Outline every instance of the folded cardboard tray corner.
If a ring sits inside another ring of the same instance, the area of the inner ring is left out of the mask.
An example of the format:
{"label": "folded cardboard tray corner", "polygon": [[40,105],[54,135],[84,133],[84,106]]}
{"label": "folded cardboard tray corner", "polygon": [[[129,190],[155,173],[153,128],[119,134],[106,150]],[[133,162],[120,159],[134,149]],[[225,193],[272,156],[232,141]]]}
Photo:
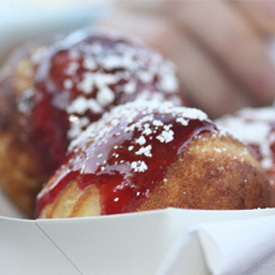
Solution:
{"label": "folded cardboard tray corner", "polygon": [[6,206],[7,213],[12,213],[13,217],[9,217],[3,212],[5,201],[4,196],[0,207],[2,216],[0,216],[0,256],[1,270],[6,274],[97,274],[101,275],[114,274],[140,274],[147,275],[194,274],[271,274],[275,269],[275,209],[263,209],[235,211],[188,210],[171,208],[146,212],[94,217],[45,220],[29,220],[21,218],[16,218],[15,210],[10,209],[11,205]]}

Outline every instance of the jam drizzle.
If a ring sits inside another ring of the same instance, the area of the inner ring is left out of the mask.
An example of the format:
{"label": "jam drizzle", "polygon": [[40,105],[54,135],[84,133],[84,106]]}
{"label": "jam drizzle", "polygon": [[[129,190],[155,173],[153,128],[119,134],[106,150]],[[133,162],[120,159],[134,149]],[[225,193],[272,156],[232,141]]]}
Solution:
{"label": "jam drizzle", "polygon": [[91,184],[95,184],[100,193],[102,215],[111,214],[133,212],[150,196],[155,186],[164,181],[168,169],[179,157],[191,141],[205,133],[217,132],[214,124],[200,111],[188,108],[175,108],[167,104],[162,105],[162,109],[155,106],[159,103],[145,102],[139,104],[147,107],[136,107],[136,102],[115,108],[111,113],[107,114],[98,122],[90,126],[83,135],[71,145],[71,150],[63,166],[56,172],[54,181],[39,195],[37,203],[37,215],[47,205],[55,200],[59,194],[72,180],[76,180],[80,188],[84,189]]}
{"label": "jam drizzle", "polygon": [[47,167],[50,172],[63,162],[70,141],[78,136],[90,123],[98,120],[104,112],[108,111],[117,105],[132,101],[138,97],[149,99],[155,98],[160,101],[169,100],[178,105],[185,105],[180,92],[173,65],[164,59],[157,53],[146,47],[141,43],[123,36],[110,33],[102,33],[81,31],[73,34],[49,47],[44,51],[44,55],[37,67],[37,73],[35,83],[34,106],[31,116],[32,130],[30,134],[30,142],[40,157],[42,166]]}

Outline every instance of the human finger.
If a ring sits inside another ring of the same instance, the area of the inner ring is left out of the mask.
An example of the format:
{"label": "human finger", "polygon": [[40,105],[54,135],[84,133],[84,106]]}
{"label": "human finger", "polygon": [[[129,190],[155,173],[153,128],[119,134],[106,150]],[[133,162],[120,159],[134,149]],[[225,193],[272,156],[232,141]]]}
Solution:
{"label": "human finger", "polygon": [[247,23],[243,17],[239,14],[229,5],[227,1],[214,1],[200,2],[184,1],[173,10],[173,15],[181,26],[186,29],[222,63],[228,69],[229,73],[239,81],[246,89],[254,99],[262,103],[266,103],[272,101],[275,96],[275,70],[267,50],[267,47],[254,29]]}
{"label": "human finger", "polygon": [[[224,71],[207,52],[198,45],[191,37],[169,21],[161,17],[150,15],[130,13],[117,13],[111,18],[109,18],[100,24],[101,27],[111,27],[137,35],[143,38],[147,44],[156,49],[159,49],[165,56],[170,58],[177,65],[180,80],[183,84],[185,92],[192,105],[201,108],[213,117],[217,117],[225,113],[234,111],[251,103],[244,93],[239,92],[240,87],[237,86],[231,78],[230,80]],[[127,24],[124,22],[131,22],[131,24]]]}

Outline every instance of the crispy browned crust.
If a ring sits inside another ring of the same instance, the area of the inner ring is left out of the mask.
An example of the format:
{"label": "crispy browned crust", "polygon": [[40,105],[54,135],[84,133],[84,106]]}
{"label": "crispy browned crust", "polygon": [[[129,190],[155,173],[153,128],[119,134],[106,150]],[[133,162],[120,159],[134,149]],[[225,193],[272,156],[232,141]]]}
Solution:
{"label": "crispy browned crust", "polygon": [[[261,207],[270,207],[275,206],[275,191],[271,186],[267,177],[252,153],[248,148],[239,142],[229,137],[221,136],[214,136],[206,134],[204,137],[194,140],[181,155],[179,159],[170,167],[166,175],[167,180],[156,187],[151,195],[137,210],[140,211],[171,207],[201,209],[251,209]],[[45,207],[41,213],[40,218],[52,218],[86,216],[100,215],[101,211],[100,206],[100,196],[97,188],[92,183],[85,190],[80,189],[76,181],[71,181],[52,203]],[[56,181],[53,177],[46,187],[47,189]]]}
{"label": "crispy browned crust", "polygon": [[268,178],[250,151],[243,145],[234,139],[227,137],[210,137],[202,139],[198,139],[192,142],[192,145],[188,147],[186,151],[182,153],[181,158],[171,166],[166,176],[167,182],[160,185],[155,188],[151,196],[139,209],[139,211],[151,209],[156,209],[168,207],[190,208],[197,209],[251,209],[261,207],[263,208],[275,206],[275,193],[269,182]]}
{"label": "crispy browned crust", "polygon": [[21,211],[29,217],[33,217],[35,210],[35,199],[37,194],[41,189],[43,183],[47,181],[46,175],[38,165],[33,156],[30,149],[30,145],[27,137],[29,122],[28,116],[18,111],[18,102],[22,95],[23,91],[33,86],[33,74],[29,73],[34,71],[34,65],[28,57],[28,53],[24,52],[15,54],[1,71],[0,88],[0,183],[2,188],[7,195],[17,206]]}
{"label": "crispy browned crust", "polygon": [[13,137],[9,134],[4,134],[2,133],[0,137],[0,178],[1,186],[7,195],[24,214],[29,217],[34,217],[35,203],[35,199],[37,194],[40,190],[42,188],[42,184],[47,180],[44,174],[40,170],[36,163],[30,154],[26,151],[19,148],[13,144]]}

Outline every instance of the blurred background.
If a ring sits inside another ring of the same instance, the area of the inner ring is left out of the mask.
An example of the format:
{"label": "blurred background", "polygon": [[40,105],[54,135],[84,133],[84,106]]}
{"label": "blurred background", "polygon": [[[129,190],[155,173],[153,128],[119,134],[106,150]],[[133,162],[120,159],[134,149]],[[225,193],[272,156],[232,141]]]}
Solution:
{"label": "blurred background", "polygon": [[273,46],[273,38],[275,30],[275,1],[176,1],[161,0],[157,1],[113,1],[71,0],[0,0],[0,60],[2,64],[10,51],[26,42],[49,37],[54,34],[65,34],[77,29],[85,27],[98,28],[112,28],[142,37],[144,41],[152,47],[162,52],[164,56],[173,60],[178,68],[178,73],[185,93],[191,105],[203,109],[213,118],[232,112],[246,106],[259,106],[272,104],[275,94],[275,76]]}
{"label": "blurred background", "polygon": [[23,44],[31,40],[40,39],[44,37],[49,37],[54,34],[66,33],[86,26],[95,20],[101,18],[108,13],[108,8],[112,5],[103,5],[101,1],[77,0],[44,0],[40,1],[32,0],[0,0],[0,40],[1,44],[0,53],[1,63],[5,59],[6,53],[13,48]]}

